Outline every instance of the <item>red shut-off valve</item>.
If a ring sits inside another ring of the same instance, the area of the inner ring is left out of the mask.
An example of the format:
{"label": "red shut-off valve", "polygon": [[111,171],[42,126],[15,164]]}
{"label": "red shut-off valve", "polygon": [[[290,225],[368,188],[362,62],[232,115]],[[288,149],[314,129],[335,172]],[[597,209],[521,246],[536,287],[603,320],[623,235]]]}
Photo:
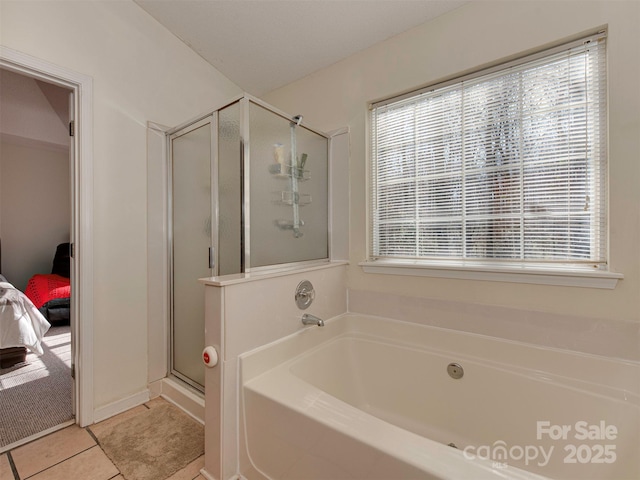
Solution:
{"label": "red shut-off valve", "polygon": [[208,346],[203,350],[202,357],[204,364],[208,367],[215,367],[218,363],[218,355],[216,349],[212,346]]}

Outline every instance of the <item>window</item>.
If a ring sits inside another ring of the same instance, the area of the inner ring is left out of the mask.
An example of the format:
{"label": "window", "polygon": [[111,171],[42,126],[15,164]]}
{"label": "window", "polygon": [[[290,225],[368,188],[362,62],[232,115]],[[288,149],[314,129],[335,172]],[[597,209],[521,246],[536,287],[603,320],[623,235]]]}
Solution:
{"label": "window", "polygon": [[416,265],[459,264],[482,266],[560,268],[571,270],[607,270],[607,212],[606,77],[605,34],[601,34],[460,79],[373,104],[371,108],[371,144],[372,178],[370,260],[412,260]]}

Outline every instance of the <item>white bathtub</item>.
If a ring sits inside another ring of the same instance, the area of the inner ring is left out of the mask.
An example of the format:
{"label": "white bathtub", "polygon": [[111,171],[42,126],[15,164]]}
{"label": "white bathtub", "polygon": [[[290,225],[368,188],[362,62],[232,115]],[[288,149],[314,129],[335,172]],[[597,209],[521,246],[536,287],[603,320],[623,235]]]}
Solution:
{"label": "white bathtub", "polygon": [[[244,474],[251,480],[260,476],[273,479],[452,479],[511,478],[640,479],[640,365],[632,363],[380,318],[349,314],[329,320],[324,328],[309,327],[296,334],[240,357],[243,442],[250,465]],[[457,363],[464,369],[464,377],[455,380],[446,372],[449,363]]]}

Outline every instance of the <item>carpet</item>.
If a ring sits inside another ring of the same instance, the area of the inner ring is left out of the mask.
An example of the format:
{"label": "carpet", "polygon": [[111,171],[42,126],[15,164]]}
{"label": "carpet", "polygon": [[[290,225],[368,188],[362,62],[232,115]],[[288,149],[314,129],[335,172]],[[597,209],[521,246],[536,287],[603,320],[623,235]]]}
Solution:
{"label": "carpet", "polygon": [[25,362],[0,370],[0,448],[66,422],[73,419],[72,404],[73,381],[71,377],[71,343],[69,325],[68,326],[51,327],[43,339],[44,354],[40,356],[28,352]]}
{"label": "carpet", "polygon": [[167,478],[190,463],[204,453],[204,427],[173,405],[167,403],[153,407],[125,422],[118,423],[112,427],[95,433],[101,447],[127,480],[155,480]]}

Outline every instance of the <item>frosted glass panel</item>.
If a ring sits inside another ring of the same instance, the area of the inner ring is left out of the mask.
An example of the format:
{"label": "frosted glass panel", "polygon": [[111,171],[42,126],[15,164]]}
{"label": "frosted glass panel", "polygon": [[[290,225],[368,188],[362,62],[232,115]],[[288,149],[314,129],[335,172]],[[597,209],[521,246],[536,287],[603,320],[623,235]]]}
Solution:
{"label": "frosted glass panel", "polygon": [[[290,120],[245,97],[170,135],[171,165],[172,273],[171,372],[197,388],[203,388],[205,368],[200,360],[204,345],[204,286],[198,282],[199,278],[243,273],[250,268],[266,267],[299,262],[328,259],[328,139],[301,125],[293,125]],[[213,248],[214,265],[210,267],[209,248]],[[251,165],[244,165],[247,158]]]}
{"label": "frosted glass panel", "polygon": [[218,250],[218,275],[236,274],[242,272],[242,253],[241,246],[242,224],[242,198],[241,189],[242,185],[241,168],[242,164],[240,130],[240,106],[239,101],[219,111],[218,126]]}
{"label": "frosted glass panel", "polygon": [[204,366],[199,359],[204,346],[204,286],[197,282],[199,278],[210,276],[209,261],[209,249],[211,242],[211,127],[208,123],[172,140],[172,190],[173,254],[173,370],[200,385],[204,385]]}
{"label": "frosted glass panel", "polygon": [[[328,203],[327,199],[328,147],[327,139],[301,126],[295,127],[292,132],[291,121],[250,102],[249,113],[250,147],[250,267],[255,267],[328,258]],[[292,158],[292,148],[295,144],[296,158]],[[304,159],[304,167],[298,168]]]}

